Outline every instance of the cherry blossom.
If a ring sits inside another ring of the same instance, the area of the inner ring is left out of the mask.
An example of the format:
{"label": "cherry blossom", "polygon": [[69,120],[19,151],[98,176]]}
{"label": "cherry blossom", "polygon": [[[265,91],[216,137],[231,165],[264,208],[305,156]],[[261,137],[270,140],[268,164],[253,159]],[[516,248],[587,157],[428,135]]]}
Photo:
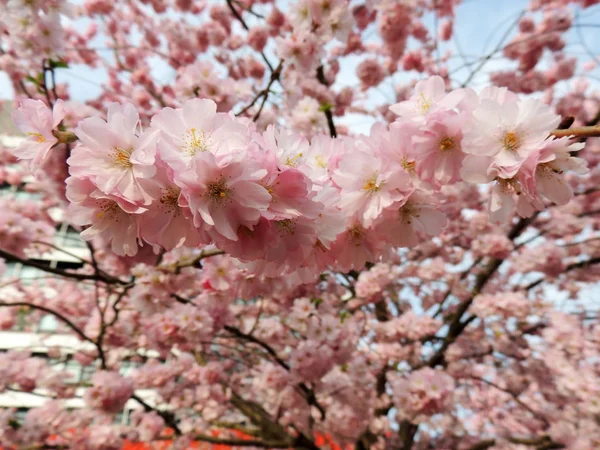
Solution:
{"label": "cherry blossom", "polygon": [[156,0],[122,2],[0,0],[0,69],[15,95],[13,118],[22,140],[4,136],[0,149],[0,329],[7,343],[0,354],[0,404],[33,405],[28,411],[0,408],[0,447],[15,449],[61,448],[110,450],[139,445],[180,449],[202,446],[265,448],[518,450],[550,448],[595,449],[599,447],[598,312],[594,299],[600,272],[600,170],[598,68],[589,40],[597,0],[531,0],[496,39],[489,53],[475,54],[465,39],[467,10],[484,8],[493,19],[497,6],[455,0],[399,1],[295,0],[291,2]]}

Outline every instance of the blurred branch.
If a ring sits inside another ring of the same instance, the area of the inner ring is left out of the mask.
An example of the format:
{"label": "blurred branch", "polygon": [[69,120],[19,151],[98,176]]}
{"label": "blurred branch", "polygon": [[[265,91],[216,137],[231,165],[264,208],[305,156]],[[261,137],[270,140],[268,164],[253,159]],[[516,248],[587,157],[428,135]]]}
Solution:
{"label": "blurred branch", "polygon": [[[334,138],[337,137],[337,131],[333,119],[333,115],[330,108],[324,109],[324,113],[326,117],[329,130],[330,136]],[[329,87],[329,83],[326,78],[324,72],[324,68],[321,64],[317,69],[317,78],[320,83],[325,86]]]}
{"label": "blurred branch", "polygon": [[[275,362],[287,371],[291,370],[290,366],[278,356],[277,352],[268,344],[253,336],[242,332],[242,331],[235,327],[227,325],[223,328],[238,338],[258,345],[266,351],[272,357]],[[323,420],[326,416],[326,411],[316,398],[314,391],[303,383],[299,383],[298,386],[302,392],[308,404],[316,407],[320,413]]]}
{"label": "blurred branch", "polygon": [[25,266],[31,267],[50,273],[64,277],[82,281],[87,280],[101,281],[110,284],[119,284],[126,285],[131,284],[120,279],[104,273],[88,274],[83,274],[72,272],[68,272],[64,270],[56,268],[53,268],[47,265],[29,259],[25,259],[0,249],[0,257],[4,259],[8,262],[14,262],[19,263]]}
{"label": "blurred branch", "polygon": [[563,130],[559,129],[554,130],[549,134],[555,137],[578,137],[583,138],[596,137],[600,137],[600,126],[585,126],[583,127],[579,127],[567,129]]}
{"label": "blurred branch", "polygon": [[90,343],[96,346],[96,342],[87,336],[71,321],[61,314],[47,307],[26,302],[0,302],[0,307],[27,307],[45,312],[54,316],[63,322],[77,334],[81,339]]}
{"label": "blurred branch", "polygon": [[247,111],[262,97],[262,101],[258,111],[253,117],[253,121],[256,122],[260,116],[261,113],[268,98],[271,88],[275,81],[279,81],[283,65],[284,60],[281,60],[275,70],[271,72],[270,80],[267,85],[263,90],[259,91],[250,103],[235,115],[239,116],[243,114]]}
{"label": "blurred branch", "polygon": [[[240,23],[245,30],[249,32],[249,27],[243,18],[241,14],[235,7],[232,0],[226,0],[228,6],[230,10],[234,16]],[[271,72],[273,72],[274,68],[268,59],[263,51],[259,52]]]}

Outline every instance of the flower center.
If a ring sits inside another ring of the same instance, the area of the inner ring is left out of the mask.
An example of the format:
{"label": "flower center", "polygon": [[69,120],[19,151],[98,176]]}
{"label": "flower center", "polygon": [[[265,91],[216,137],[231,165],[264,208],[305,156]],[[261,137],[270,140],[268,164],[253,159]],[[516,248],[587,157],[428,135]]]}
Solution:
{"label": "flower center", "polygon": [[182,150],[191,155],[191,156],[195,155],[197,151],[203,152],[208,150],[208,145],[209,139],[205,135],[203,131],[200,131],[195,128],[189,129],[183,137],[185,144]]}
{"label": "flower center", "polygon": [[216,203],[221,203],[226,200],[231,195],[232,191],[228,188],[224,179],[219,180],[214,182],[208,185],[207,194],[212,201]]}
{"label": "flower center", "polygon": [[414,173],[416,168],[416,162],[414,161],[409,161],[407,157],[403,156],[401,161],[400,163],[402,167],[406,172],[410,173]]}
{"label": "flower center", "polygon": [[407,203],[399,209],[399,216],[401,221],[405,224],[412,224],[412,219],[420,217],[420,209],[409,203]]}
{"label": "flower center", "polygon": [[275,221],[275,224],[277,228],[281,233],[289,235],[294,235],[296,226],[293,220],[289,219],[285,219],[283,220]]}
{"label": "flower center", "polygon": [[456,145],[454,139],[450,137],[446,137],[440,141],[439,146],[440,150],[443,152],[450,150],[456,149]]}
{"label": "flower center", "polygon": [[521,189],[518,181],[513,178],[507,179],[497,178],[495,180],[498,184],[501,191],[506,194],[511,194],[516,193],[517,195],[521,195]]}
{"label": "flower center", "polygon": [[295,168],[298,166],[298,161],[303,155],[304,154],[301,152],[293,156],[288,156],[285,161],[285,165],[290,167]]}
{"label": "flower center", "polygon": [[374,193],[380,190],[381,186],[377,184],[377,173],[367,180],[363,186],[363,190],[367,191],[369,193]]}
{"label": "flower center", "polygon": [[504,134],[502,141],[503,146],[505,150],[516,152],[520,146],[521,142],[521,138],[515,131],[509,131]]}
{"label": "flower center", "polygon": [[127,169],[132,168],[133,165],[130,160],[130,157],[133,149],[131,148],[127,149],[123,149],[119,147],[113,147],[114,152],[111,155],[113,159],[114,164],[122,167]]}
{"label": "flower center", "polygon": [[355,246],[359,246],[361,245],[364,238],[364,232],[363,230],[360,226],[356,225],[348,229],[348,235],[351,241]]}
{"label": "flower center", "polygon": [[161,190],[161,196],[159,200],[162,207],[170,211],[174,211],[178,210],[179,206],[178,202],[180,193],[180,189],[176,187],[172,186]]}
{"label": "flower center", "polygon": [[327,168],[327,163],[326,163],[321,155],[317,155],[315,158],[317,166],[321,168]]}
{"label": "flower center", "polygon": [[100,210],[97,214],[98,219],[108,218],[114,220],[118,223],[118,213],[120,209],[116,202],[109,200],[99,200],[97,203]]}
{"label": "flower center", "polygon": [[424,93],[420,93],[419,99],[417,101],[417,106],[420,113],[424,115],[428,112],[432,105],[432,101],[431,99],[426,97]]}
{"label": "flower center", "polygon": [[542,163],[544,164],[539,164],[536,168],[536,175],[546,178],[552,177],[556,175],[559,175],[563,173],[563,170],[552,167],[550,163]]}

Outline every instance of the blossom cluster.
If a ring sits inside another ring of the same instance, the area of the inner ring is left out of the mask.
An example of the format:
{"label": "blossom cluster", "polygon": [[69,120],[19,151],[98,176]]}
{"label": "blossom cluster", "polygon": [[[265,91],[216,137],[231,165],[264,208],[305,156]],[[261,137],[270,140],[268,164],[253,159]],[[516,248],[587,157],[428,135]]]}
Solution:
{"label": "blossom cluster", "polygon": [[427,417],[444,412],[451,406],[453,391],[455,386],[454,381],[450,376],[444,373],[427,367],[413,372],[405,379],[399,378],[392,381],[392,389],[394,389],[396,405],[401,416],[417,423]]}
{"label": "blossom cluster", "polygon": [[63,45],[64,32],[60,22],[62,14],[68,13],[70,8],[67,0],[53,0],[41,2],[33,2],[21,0],[6,0],[0,3],[2,10],[0,14],[0,29],[10,29],[11,39],[15,51],[20,54],[26,56],[40,53],[49,56],[55,55]]}
{"label": "blossom cluster", "polygon": [[[298,134],[271,126],[261,134],[251,122],[220,111],[212,100],[189,99],[181,109],[163,108],[143,130],[138,112],[132,104],[111,104],[106,120],[94,116],[80,121],[74,133],[78,141],[67,160],[70,176],[66,181],[71,221],[85,228],[81,236],[109,243],[116,254],[134,256],[143,244],[168,250],[182,246],[193,248],[213,244],[266,275],[297,272],[301,279],[333,266],[350,271],[378,258],[389,247],[410,247],[441,232],[447,220],[436,206],[443,202],[442,188],[462,181],[491,184],[490,214],[494,221],[506,221],[515,206],[523,218],[544,207],[545,198],[563,205],[573,196],[562,172],[569,170],[585,173],[585,162],[570,155],[583,147],[565,138],[553,139],[549,136],[560,120],[549,107],[536,100],[519,98],[505,89],[489,88],[478,94],[467,88],[446,93],[442,78],[436,76],[417,84],[413,97],[390,108],[399,118],[389,126],[374,124],[369,136],[343,137],[316,136],[310,141]],[[61,102],[51,112],[38,101],[28,100],[13,114],[22,130],[30,135],[14,153],[29,160],[35,170],[64,135],[53,131],[63,116]]]}

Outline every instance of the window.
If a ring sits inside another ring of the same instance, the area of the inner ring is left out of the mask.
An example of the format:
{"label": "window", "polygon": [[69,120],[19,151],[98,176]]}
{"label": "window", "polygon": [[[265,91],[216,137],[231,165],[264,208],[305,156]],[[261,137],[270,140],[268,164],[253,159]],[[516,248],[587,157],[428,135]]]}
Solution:
{"label": "window", "polygon": [[25,422],[25,418],[29,410],[28,408],[18,408],[16,411],[14,416],[16,421],[20,424],[22,424]]}
{"label": "window", "polygon": [[138,363],[132,361],[126,360],[121,363],[120,367],[119,372],[122,376],[126,376],[130,375],[132,371],[136,368],[140,366]]}
{"label": "window", "polygon": [[53,333],[57,331],[58,327],[58,319],[53,315],[49,314],[43,316],[40,321],[38,327],[38,332]]}
{"label": "window", "polygon": [[121,412],[115,415],[114,419],[114,423],[116,424],[125,425],[129,425],[130,423],[130,411],[125,409]]}
{"label": "window", "polygon": [[96,372],[96,368],[92,365],[88,366],[84,366],[82,369],[81,380],[79,380],[83,383],[89,383],[91,380],[92,375]]}
{"label": "window", "polygon": [[34,267],[26,266],[22,266],[20,272],[19,270],[18,276],[22,279],[24,283],[35,281],[39,281],[48,275],[43,271]]}
{"label": "window", "polygon": [[69,379],[65,381],[70,384],[78,384],[82,377],[82,367],[80,363],[74,360],[70,360],[65,363],[64,370],[70,374]]}

